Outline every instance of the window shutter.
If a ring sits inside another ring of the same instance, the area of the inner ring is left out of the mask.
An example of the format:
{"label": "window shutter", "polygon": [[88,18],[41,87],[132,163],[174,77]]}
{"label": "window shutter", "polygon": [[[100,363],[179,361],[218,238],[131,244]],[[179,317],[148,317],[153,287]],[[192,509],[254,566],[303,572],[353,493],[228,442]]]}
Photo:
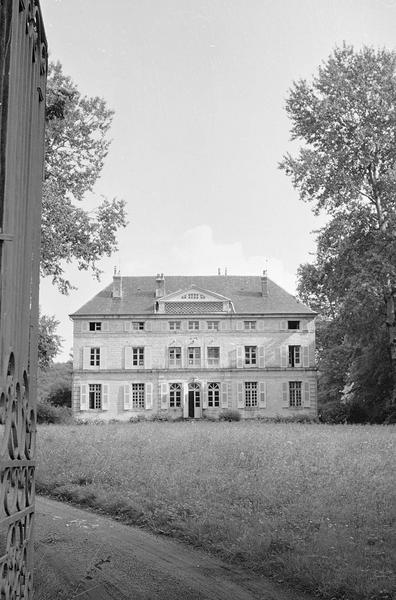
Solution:
{"label": "window shutter", "polygon": [[259,408],[266,408],[266,382],[261,381],[260,383],[259,381]]}
{"label": "window shutter", "polygon": [[186,331],[188,328],[188,322],[186,320],[182,320],[181,325],[181,330]]}
{"label": "window shutter", "polygon": [[152,387],[153,387],[151,382],[145,384],[145,406],[146,410],[151,410],[153,406],[153,400]]}
{"label": "window shutter", "polygon": [[164,333],[165,332],[169,330],[169,327],[168,322],[163,320],[162,322],[161,320],[161,329]]}
{"label": "window shutter", "polygon": [[308,346],[304,346],[302,347],[303,357],[303,367],[308,367],[309,365],[309,348]]}
{"label": "window shutter", "polygon": [[168,384],[165,382],[161,382],[160,385],[160,391],[161,405],[161,409],[167,409],[168,407]]}
{"label": "window shutter", "polygon": [[104,332],[108,332],[109,330],[109,321],[104,320],[104,321],[100,322],[102,323],[101,328],[102,331]]}
{"label": "window shutter", "polygon": [[283,382],[282,385],[282,404],[283,408],[288,408],[289,406],[288,386],[288,382]]}
{"label": "window shutter", "polygon": [[221,407],[224,408],[228,408],[228,382],[223,382],[225,381],[221,382]]}
{"label": "window shutter", "polygon": [[123,385],[124,406],[124,410],[128,410],[132,409],[131,387],[129,383],[127,383]]}
{"label": "window shutter", "polygon": [[83,350],[83,369],[89,369],[91,368],[90,363],[90,347],[84,347]]}
{"label": "window shutter", "polygon": [[228,328],[228,322],[226,320],[222,320],[221,322],[220,320],[220,328],[222,331],[226,331]]}
{"label": "window shutter", "polygon": [[100,347],[100,364],[99,368],[102,369],[100,370],[107,369],[107,348],[105,347]]}
{"label": "window shutter", "polygon": [[263,346],[259,346],[258,350],[259,358],[259,368],[265,368],[265,347]]}
{"label": "window shutter", "polygon": [[125,321],[124,326],[124,331],[126,332],[130,332],[131,330],[131,322],[127,321]]}
{"label": "window shutter", "polygon": [[152,367],[152,358],[151,347],[145,346],[144,349],[144,368],[147,369],[151,369]]}
{"label": "window shutter", "polygon": [[208,385],[204,383],[202,383],[202,407],[203,409],[207,409],[208,407]]}
{"label": "window shutter", "polygon": [[182,387],[182,402],[183,414],[186,418],[188,415],[188,384],[187,382],[183,382]]}
{"label": "window shutter", "polygon": [[132,347],[130,346],[125,346],[124,353],[125,360],[124,369],[131,369],[132,367]]}
{"label": "window shutter", "polygon": [[304,387],[303,406],[306,408],[310,408],[311,404],[310,399],[310,387],[309,382],[304,382]]}
{"label": "window shutter", "polygon": [[236,323],[236,329],[240,331],[241,330],[243,330],[243,321],[238,320]]}
{"label": "window shutter", "polygon": [[81,324],[81,331],[84,332],[88,332],[89,330],[89,322],[87,321],[82,321]]}
{"label": "window shutter", "polygon": [[308,350],[308,355],[309,357],[308,362],[308,366],[314,366],[315,364],[315,345],[314,341],[312,341],[309,343]]}
{"label": "window shutter", "polygon": [[102,401],[101,406],[102,410],[108,410],[109,406],[109,385],[107,384],[103,384],[102,387]]}
{"label": "window shutter", "polygon": [[280,330],[282,331],[286,331],[287,329],[287,321],[285,320],[281,320],[280,323]]}
{"label": "window shutter", "polygon": [[87,384],[84,384],[80,385],[80,411],[88,410],[88,386]]}
{"label": "window shutter", "polygon": [[257,324],[258,326],[258,330],[263,331],[265,328],[265,324],[264,320],[258,320]]}
{"label": "window shutter", "polygon": [[239,369],[243,368],[243,354],[244,350],[243,346],[238,346],[236,349],[236,356],[237,358],[236,363],[236,367]]}
{"label": "window shutter", "polygon": [[287,346],[283,345],[280,349],[280,365],[281,367],[286,368],[287,366],[288,357],[287,356]]}
{"label": "window shutter", "polygon": [[238,408],[243,408],[245,407],[245,403],[243,391],[244,391],[242,382],[238,382],[237,385],[237,404]]}
{"label": "window shutter", "polygon": [[148,321],[145,321],[144,330],[147,331],[152,331],[152,322],[150,320],[146,320]]}
{"label": "window shutter", "polygon": [[310,407],[316,407],[317,397],[316,398],[317,390],[317,382],[315,381],[311,381],[310,384],[309,388],[310,398]]}

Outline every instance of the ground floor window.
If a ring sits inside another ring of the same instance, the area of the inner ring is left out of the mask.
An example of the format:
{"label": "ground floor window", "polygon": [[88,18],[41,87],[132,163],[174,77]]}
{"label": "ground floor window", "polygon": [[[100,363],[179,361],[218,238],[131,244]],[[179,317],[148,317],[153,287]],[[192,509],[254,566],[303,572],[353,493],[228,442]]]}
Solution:
{"label": "ground floor window", "polygon": [[170,408],[177,408],[181,407],[181,398],[182,388],[181,384],[177,383],[170,384],[169,400],[169,404]]}
{"label": "ground floor window", "polygon": [[219,407],[220,405],[220,383],[215,382],[211,382],[209,383],[208,384],[208,407]]}
{"label": "ground floor window", "polygon": [[301,407],[302,403],[302,382],[296,381],[293,381],[289,382],[289,406],[292,407]]}
{"label": "ground floor window", "polygon": [[132,383],[132,409],[145,409],[145,383]]}
{"label": "ground floor window", "polygon": [[257,407],[258,403],[258,392],[257,388],[258,386],[257,382],[245,382],[245,406],[248,408],[253,407]]}
{"label": "ground floor window", "polygon": [[101,384],[89,384],[89,409],[101,409],[102,405],[102,388]]}

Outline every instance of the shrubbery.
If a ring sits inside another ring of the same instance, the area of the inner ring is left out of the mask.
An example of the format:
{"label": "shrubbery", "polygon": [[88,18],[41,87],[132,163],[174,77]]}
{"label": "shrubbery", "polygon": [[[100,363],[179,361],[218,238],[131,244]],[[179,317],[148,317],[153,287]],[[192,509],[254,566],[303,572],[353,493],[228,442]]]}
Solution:
{"label": "shrubbery", "polygon": [[67,424],[72,422],[71,409],[63,406],[59,407],[54,406],[49,403],[45,401],[39,401],[37,404],[37,423],[58,424]]}
{"label": "shrubbery", "polygon": [[219,416],[219,420],[222,421],[230,421],[228,422],[235,421],[240,421],[241,417],[240,411],[236,410],[228,409],[223,411],[222,411]]}

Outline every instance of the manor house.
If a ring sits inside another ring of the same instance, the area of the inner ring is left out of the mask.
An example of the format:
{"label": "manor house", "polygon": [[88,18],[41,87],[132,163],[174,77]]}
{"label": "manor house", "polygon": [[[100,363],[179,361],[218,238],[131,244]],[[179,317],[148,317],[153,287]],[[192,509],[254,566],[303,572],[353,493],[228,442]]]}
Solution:
{"label": "manor house", "polygon": [[113,282],[73,314],[74,339],[73,410],[75,416],[82,419],[127,420],[134,416],[153,416],[159,413],[172,416],[197,419],[207,416],[215,417],[228,408],[238,410],[242,418],[283,416],[301,414],[316,415],[315,314],[266,276],[189,276],[123,277],[115,272]]}

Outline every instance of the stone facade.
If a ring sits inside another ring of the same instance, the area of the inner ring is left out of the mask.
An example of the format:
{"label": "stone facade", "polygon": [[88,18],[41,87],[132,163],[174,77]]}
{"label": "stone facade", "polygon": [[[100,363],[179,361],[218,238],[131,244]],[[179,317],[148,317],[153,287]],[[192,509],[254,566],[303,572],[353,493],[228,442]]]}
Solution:
{"label": "stone facade", "polygon": [[158,413],[187,418],[217,417],[225,409],[237,409],[243,418],[270,417],[300,414],[316,415],[316,386],[314,313],[265,277],[236,278],[221,276],[210,278],[167,278],[167,290],[164,278],[121,278],[116,275],[112,284],[73,315],[74,333],[73,413],[81,419],[126,420],[140,416],[149,417]]}

